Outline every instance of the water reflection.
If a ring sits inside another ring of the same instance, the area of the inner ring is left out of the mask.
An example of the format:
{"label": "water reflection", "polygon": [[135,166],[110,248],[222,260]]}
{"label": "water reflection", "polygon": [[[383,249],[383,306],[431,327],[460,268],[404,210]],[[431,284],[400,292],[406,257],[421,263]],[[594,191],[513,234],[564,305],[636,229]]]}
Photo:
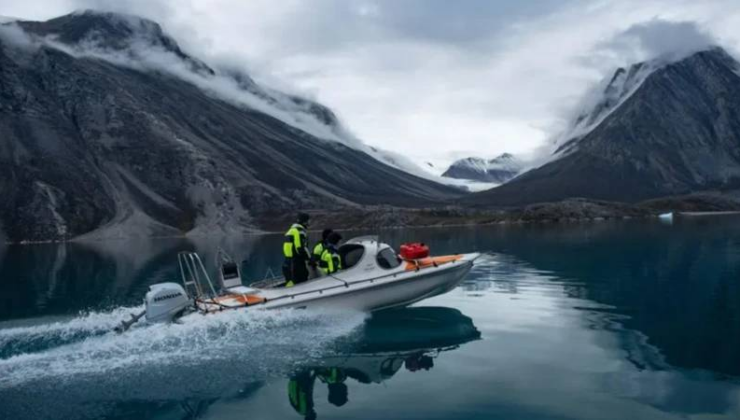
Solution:
{"label": "water reflection", "polygon": [[[213,417],[213,408],[248,401],[268,383],[288,381],[283,401],[294,401],[307,417],[313,409],[313,382],[317,380],[328,385],[331,403],[347,402],[351,397],[347,392],[346,381],[353,381],[359,384],[381,383],[390,379],[403,367],[410,372],[432,369],[435,358],[481,336],[471,320],[455,309],[431,307],[403,309],[381,314],[365,321],[362,314],[310,314],[304,311],[261,311],[251,314],[226,313],[208,317],[199,317],[183,325],[140,327],[122,335],[110,334],[100,335],[86,319],[81,322],[88,330],[75,332],[75,342],[63,341],[55,346],[26,347],[23,354],[0,359],[0,418],[26,418],[32,413],[34,419],[57,418],[138,418],[145,412],[147,418],[192,418]],[[10,340],[35,342],[37,333],[49,333],[50,325],[43,324],[1,331],[0,342],[14,346]],[[272,406],[264,415],[275,418]],[[78,326],[65,325],[69,334]]]}
{"label": "water reflection", "polygon": [[[176,328],[158,330],[159,338],[144,330],[134,330],[141,340],[110,339],[98,319],[94,331],[53,333],[62,338],[44,342],[48,328],[35,330],[33,337],[15,341],[0,351],[0,381],[32,375],[42,378],[9,391],[0,389],[0,396],[41,406],[60,390],[46,368],[60,369],[64,362],[88,370],[87,359],[103,364],[126,359],[127,353],[147,360],[150,349],[175,360],[166,366],[133,368],[131,372],[68,374],[65,399],[78,413],[80,405],[92,409],[90,417],[128,418],[143,413],[156,418],[242,418],[245,412],[256,418],[299,418],[309,414],[309,404],[320,418],[379,418],[391,411],[394,416],[424,418],[682,418],[736,418],[740,411],[740,266],[740,221],[677,223],[672,226],[636,222],[541,227],[409,230],[385,231],[380,236],[392,245],[411,240],[423,240],[438,254],[462,251],[494,252],[475,268],[456,291],[422,302],[439,308],[413,308],[364,321],[343,314],[338,318],[246,319],[197,327],[185,326],[188,336],[181,336]],[[80,310],[138,304],[148,284],[177,278],[174,254],[183,249],[199,250],[209,264],[220,246],[241,261],[247,277],[261,279],[269,269],[281,266],[280,236],[213,240],[174,240],[143,243],[45,245],[0,249],[0,329],[0,344],[11,325],[69,318]],[[304,390],[305,404],[289,395],[291,378],[295,395]],[[465,407],[452,409],[447,400],[465,400]],[[15,360],[9,356],[35,352]],[[461,347],[481,335],[486,338]],[[182,379],[198,376],[198,383]],[[418,393],[432,397],[419,401]]]}
{"label": "water reflection", "polygon": [[236,258],[247,261],[250,275],[259,272],[263,275],[269,267],[279,265],[279,256],[262,250],[267,249],[278,249],[274,237],[256,236],[235,238],[226,237],[216,238],[109,241],[35,245],[29,246],[7,246],[0,262],[0,320],[45,315],[76,314],[81,311],[104,310],[118,306],[139,304],[143,295],[150,284],[167,281],[180,281],[176,263],[176,254],[180,251],[198,251],[214,272],[215,253],[219,247],[226,249]]}
{"label": "water reflection", "polygon": [[480,334],[469,317],[454,309],[439,307],[417,307],[376,313],[353,337],[348,337],[336,343],[342,350],[336,355],[318,360],[314,364],[302,366],[292,373],[288,381],[288,401],[297,414],[307,419],[315,419],[317,415],[314,402],[314,388],[317,382],[326,386],[328,403],[337,407],[345,405],[349,401],[348,380],[360,384],[379,384],[389,380],[402,368],[409,372],[427,371],[433,368],[435,359],[465,343],[479,338]]}
{"label": "water reflection", "polygon": [[[700,369],[689,369],[673,365],[666,356],[678,349],[657,347],[644,332],[629,326],[633,319],[618,307],[599,303],[574,291],[588,285],[588,279],[559,277],[528,262],[507,256],[488,259],[474,269],[462,287],[467,298],[480,299],[495,315],[495,324],[481,312],[469,311],[486,335],[486,343],[496,343],[487,347],[486,373],[495,372],[497,384],[507,384],[496,388],[496,396],[478,395],[466,390],[470,404],[480,406],[487,399],[496,399],[491,405],[518,406],[514,409],[496,411],[520,413],[512,418],[550,418],[555,412],[564,418],[670,418],[695,415],[699,418],[735,418],[740,412],[740,384],[736,378]],[[473,389],[491,387],[491,381],[476,380]],[[510,392],[510,384],[538,381]],[[518,285],[515,291],[506,285],[513,280]],[[530,412],[531,401],[536,401],[537,412]]]}
{"label": "water reflection", "polygon": [[[256,417],[283,418],[289,415],[294,418],[316,419],[322,411],[316,399],[319,388],[326,394],[325,406],[340,407],[351,404],[353,395],[361,394],[364,386],[384,383],[391,380],[401,370],[412,373],[422,373],[434,368],[436,360],[457,349],[465,343],[479,339],[481,335],[471,319],[455,309],[440,307],[417,307],[385,311],[375,314],[360,327],[351,333],[335,340],[323,356],[304,361],[285,375],[286,379],[273,378],[268,380],[248,383],[232,395],[205,400],[189,399],[180,403],[180,410],[169,409],[158,412],[156,417],[179,417],[177,413],[188,419],[203,418],[229,418],[233,416],[228,408],[235,405],[239,411],[247,411]],[[269,405],[249,409],[249,403],[260,398],[255,394],[271,382],[277,383],[277,389],[285,389],[282,399],[287,405],[268,397]],[[350,384],[354,385],[354,394],[350,393]],[[417,377],[415,381],[424,381],[425,377]]]}
{"label": "water reflection", "polygon": [[[568,296],[597,302],[626,317],[621,322],[630,329],[642,332],[652,344],[663,351],[670,364],[690,368],[700,368],[735,376],[740,375],[740,364],[736,356],[740,351],[740,223],[728,219],[722,222],[684,222],[671,226],[640,223],[611,223],[542,227],[506,227],[386,231],[380,234],[383,239],[394,245],[410,240],[424,240],[439,254],[463,251],[495,251],[501,259],[511,258],[527,263],[560,284]],[[116,242],[99,242],[6,247],[0,267],[0,320],[46,315],[69,315],[88,310],[99,310],[120,305],[138,305],[149,283],[179,280],[174,255],[181,250],[196,250],[203,254],[205,263],[211,265],[218,247],[224,248],[238,260],[244,261],[245,277],[259,280],[271,271],[278,273],[282,258],[279,252],[281,237],[277,235],[233,238]],[[498,280],[493,283],[470,280],[463,286],[467,289],[494,287],[513,294],[527,285],[516,264],[500,264],[485,275]]]}
{"label": "water reflection", "polygon": [[691,369],[705,369],[733,376],[740,376],[740,282],[740,225],[694,223],[671,227],[644,224],[582,229],[553,229],[537,235],[531,234],[511,237],[505,245],[507,252],[543,271],[555,274],[567,296],[597,302],[610,308],[611,313],[625,315],[619,321],[625,328],[642,332],[651,345],[661,349],[669,364]]}

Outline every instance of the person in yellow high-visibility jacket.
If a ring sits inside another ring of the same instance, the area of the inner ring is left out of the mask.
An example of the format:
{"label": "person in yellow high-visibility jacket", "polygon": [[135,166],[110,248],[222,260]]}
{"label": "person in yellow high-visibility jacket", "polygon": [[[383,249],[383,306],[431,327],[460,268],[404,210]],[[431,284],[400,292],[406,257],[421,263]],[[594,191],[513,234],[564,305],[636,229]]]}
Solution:
{"label": "person in yellow high-visibility jacket", "polygon": [[318,277],[322,274],[318,270],[319,262],[324,251],[328,245],[328,237],[333,233],[333,229],[327,228],[322,231],[321,240],[315,244],[312,251],[310,260],[309,264],[311,271],[311,276],[314,278]]}
{"label": "person in yellow high-visibility jacket", "polygon": [[337,247],[342,238],[340,234],[336,232],[332,232],[327,239],[327,244],[323,252],[319,261],[319,269],[323,275],[329,275],[336,272],[342,268],[341,258],[338,252]]}
{"label": "person in yellow high-visibility jacket", "polygon": [[291,377],[288,383],[288,395],[290,403],[297,413],[307,420],[314,420],[318,417],[314,408],[313,391],[315,379],[315,372],[306,369]]}
{"label": "person in yellow high-visibility jacket", "polygon": [[288,396],[290,404],[298,414],[307,420],[315,420],[317,416],[313,397],[315,380],[317,378],[328,386],[328,402],[338,407],[342,406],[348,402],[348,389],[345,383],[348,376],[343,369],[334,367],[331,368],[305,369],[292,375],[289,380],[288,385]]}
{"label": "person in yellow high-visibility jacket", "polygon": [[306,230],[310,219],[309,215],[305,213],[299,213],[297,220],[286,233],[283,245],[283,252],[285,259],[282,269],[286,282],[285,286],[290,287],[308,280],[308,269],[307,264],[309,260],[309,256]]}
{"label": "person in yellow high-visibility jacket", "polygon": [[321,382],[326,383],[328,388],[328,402],[338,407],[342,406],[348,402],[348,389],[346,383],[347,375],[343,369],[334,367],[332,368],[325,368],[317,371],[317,376]]}

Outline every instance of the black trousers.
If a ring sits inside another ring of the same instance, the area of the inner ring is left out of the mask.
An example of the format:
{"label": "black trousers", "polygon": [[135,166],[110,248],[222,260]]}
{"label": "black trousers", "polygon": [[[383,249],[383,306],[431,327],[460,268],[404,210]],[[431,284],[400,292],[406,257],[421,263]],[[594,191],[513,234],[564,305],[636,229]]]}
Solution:
{"label": "black trousers", "polygon": [[285,277],[286,281],[292,281],[297,284],[307,281],[309,276],[309,271],[305,259],[293,258],[287,258],[284,263],[282,268],[283,274]]}

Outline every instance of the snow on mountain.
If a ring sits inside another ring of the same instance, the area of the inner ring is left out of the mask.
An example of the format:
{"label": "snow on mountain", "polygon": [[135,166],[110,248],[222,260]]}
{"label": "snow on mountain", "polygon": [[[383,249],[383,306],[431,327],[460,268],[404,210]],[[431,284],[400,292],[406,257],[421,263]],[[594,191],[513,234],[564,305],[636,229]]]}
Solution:
{"label": "snow on mountain", "polygon": [[443,176],[435,165],[430,162],[420,165],[400,153],[368,146],[368,153],[376,159],[382,162],[415,176],[441,184],[454,187],[464,191],[475,192],[486,190],[494,187],[500,184],[486,181],[471,179],[458,179]]}
{"label": "snow on mountain", "polygon": [[520,173],[525,167],[525,162],[509,153],[505,153],[495,158],[488,160],[476,157],[471,157],[455,161],[442,175],[447,178],[464,179],[499,184],[506,182]]}
{"label": "snow on mountain", "polygon": [[405,163],[395,154],[370,149],[345,129],[329,109],[313,101],[259,86],[246,75],[234,70],[214,68],[185,53],[156,23],[131,16],[94,12],[80,12],[41,22],[18,21],[0,26],[0,164],[0,234],[12,241],[52,240],[83,236],[90,238],[176,235],[259,230],[272,216],[301,209],[351,209],[372,205],[423,206],[460,196],[460,191],[399,170]]}
{"label": "snow on mountain", "polygon": [[553,138],[549,145],[544,148],[546,156],[533,161],[532,166],[540,166],[569,154],[575,150],[580,141],[595,129],[634,94],[652,74],[668,66],[681,61],[705,49],[712,50],[711,46],[698,49],[692,48],[667,53],[649,60],[633,64],[625,68],[617,68],[611,76],[604,79],[585,94],[582,100],[576,107],[576,112],[566,129]]}
{"label": "snow on mountain", "polygon": [[[368,146],[348,129],[331,110],[313,101],[256,84],[248,75],[237,69],[225,69],[213,68],[183,52],[175,40],[168,36],[157,23],[133,15],[85,10],[45,22],[24,22],[24,27],[42,36],[41,43],[64,51],[79,58],[94,58],[139,70],[157,71],[177,77],[195,85],[217,98],[264,113],[322,140],[337,142],[366,153],[383,163],[417,176],[445,184],[451,184],[421,168],[409,160],[392,152]],[[75,24],[82,17],[94,27],[85,31],[69,31],[67,26]]]}
{"label": "snow on mountain", "polygon": [[586,94],[578,107],[579,111],[566,130],[558,135],[554,141],[555,148],[549,160],[554,160],[561,156],[566,155],[574,149],[580,140],[597,127],[616,109],[636,92],[648,76],[665,64],[661,59],[632,65],[628,69],[618,68],[610,78],[605,79],[593,89]]}
{"label": "snow on mountain", "polygon": [[720,47],[712,47],[676,60],[655,60],[618,70],[599,92],[595,101],[590,97],[591,108],[574,120],[573,129],[563,137],[566,141],[558,145],[550,161],[517,177],[504,185],[469,199],[473,202],[506,206],[555,201],[573,197],[630,202],[673,195],[681,195],[713,189],[733,189],[740,185],[740,80],[738,74],[740,63]]}

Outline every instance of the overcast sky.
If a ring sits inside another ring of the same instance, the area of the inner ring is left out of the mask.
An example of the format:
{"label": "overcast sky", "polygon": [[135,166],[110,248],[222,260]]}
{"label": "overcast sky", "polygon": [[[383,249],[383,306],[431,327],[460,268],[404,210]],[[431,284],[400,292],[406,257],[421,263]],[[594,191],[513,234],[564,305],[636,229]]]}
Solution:
{"label": "overcast sky", "polygon": [[313,97],[334,109],[352,131],[367,143],[398,151],[422,161],[444,162],[471,154],[490,158],[504,152],[527,153],[563,129],[568,118],[587,89],[618,66],[668,51],[717,42],[735,54],[740,44],[740,0],[630,0],[608,1],[564,0],[497,1],[493,0],[130,0],[0,0],[0,15],[41,20],[84,8],[131,12],[158,21],[187,51],[212,63],[227,63],[245,68],[260,82]]}

